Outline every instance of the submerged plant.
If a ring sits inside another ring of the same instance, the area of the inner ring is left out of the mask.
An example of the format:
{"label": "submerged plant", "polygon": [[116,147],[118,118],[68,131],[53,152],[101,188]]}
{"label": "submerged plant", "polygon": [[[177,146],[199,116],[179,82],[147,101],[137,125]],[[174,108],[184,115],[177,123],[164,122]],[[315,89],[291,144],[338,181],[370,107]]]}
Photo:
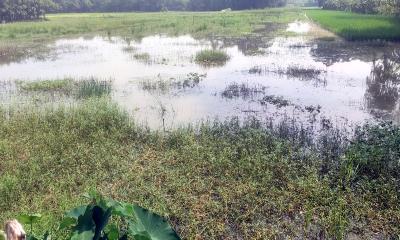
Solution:
{"label": "submerged plant", "polygon": [[77,94],[78,98],[101,97],[99,96],[107,95],[111,93],[111,82],[106,80],[100,80],[93,78],[89,78],[91,79],[83,80],[77,82],[78,89],[77,90]]}
{"label": "submerged plant", "polygon": [[240,84],[236,83],[232,83],[226,87],[224,91],[222,91],[221,95],[222,97],[230,99],[242,97],[240,98],[245,99],[249,99],[265,93],[266,87],[264,86],[259,85],[253,86],[248,86],[250,85],[244,83]]}

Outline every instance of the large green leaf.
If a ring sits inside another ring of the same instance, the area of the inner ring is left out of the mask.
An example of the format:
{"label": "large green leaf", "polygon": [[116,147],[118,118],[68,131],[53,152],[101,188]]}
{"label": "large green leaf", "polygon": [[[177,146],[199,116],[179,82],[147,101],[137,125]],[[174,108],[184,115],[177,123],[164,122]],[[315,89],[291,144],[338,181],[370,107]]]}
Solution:
{"label": "large green leaf", "polygon": [[32,225],[32,224],[37,222],[41,217],[41,215],[39,214],[23,214],[17,217],[18,221],[22,223],[23,224]]}
{"label": "large green leaf", "polygon": [[118,240],[119,238],[119,230],[117,225],[115,224],[109,224],[107,230],[107,239],[110,240]]}
{"label": "large green leaf", "polygon": [[112,214],[118,216],[123,217],[127,217],[129,218],[134,216],[134,208],[132,204],[122,203],[120,203],[114,207],[113,212]]}
{"label": "large green leaf", "polygon": [[110,216],[111,218],[112,208],[109,208],[106,210],[98,206],[94,206],[93,211],[93,219],[96,227],[95,228],[95,234],[93,240],[97,240],[100,239],[101,236],[104,229],[108,223]]}
{"label": "large green leaf", "polygon": [[170,226],[166,220],[160,216],[148,210],[134,204],[133,209],[136,222],[129,221],[129,231],[136,240],[179,240],[180,238],[176,233]]}
{"label": "large green leaf", "polygon": [[76,224],[79,217],[85,214],[87,207],[88,206],[80,206],[70,211],[65,213],[65,217],[63,219],[60,224],[59,229],[63,229],[68,228]]}
{"label": "large green leaf", "polygon": [[71,240],[93,240],[93,238],[95,234],[95,224],[92,217],[93,213],[93,207],[91,206],[87,206],[84,214],[78,217],[78,222],[76,226],[73,229]]}
{"label": "large green leaf", "polygon": [[85,214],[87,207],[88,206],[81,206],[76,208],[75,208],[66,213],[65,216],[68,217],[72,218],[77,219],[81,216]]}

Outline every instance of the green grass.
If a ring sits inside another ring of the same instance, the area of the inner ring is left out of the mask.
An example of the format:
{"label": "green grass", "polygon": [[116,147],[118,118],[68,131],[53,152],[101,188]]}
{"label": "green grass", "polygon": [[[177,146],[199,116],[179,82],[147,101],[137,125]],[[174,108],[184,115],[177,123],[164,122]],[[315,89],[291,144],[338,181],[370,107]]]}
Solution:
{"label": "green grass", "polygon": [[218,50],[213,50],[205,49],[207,50],[202,50],[197,53],[195,57],[195,62],[199,64],[206,65],[222,65],[226,63],[230,58],[228,54],[224,51]]}
{"label": "green grass", "polygon": [[366,15],[339,11],[317,10],[306,10],[307,16],[320,25],[325,28],[348,40],[381,40],[400,41],[400,19],[395,17],[375,15]]}
{"label": "green grass", "polygon": [[56,37],[62,37],[76,35],[99,34],[104,36],[111,35],[116,35],[137,38],[153,34],[167,34],[174,35],[188,33],[194,36],[241,36],[250,34],[257,28],[259,28],[271,22],[278,23],[288,23],[302,16],[302,12],[298,9],[271,9],[269,10],[239,11],[228,12],[223,14],[219,12],[174,12],[152,13],[95,13],[73,14],[61,14],[47,15],[48,21],[22,22],[8,24],[0,26],[0,40],[6,40],[33,41],[38,39],[47,40]]}
{"label": "green grass", "polygon": [[363,179],[352,187],[342,187],[335,176],[336,170],[324,175],[320,174],[322,160],[312,154],[305,154],[293,144],[276,137],[268,130],[255,123],[250,122],[244,126],[240,126],[237,121],[222,123],[205,123],[197,128],[186,127],[167,133],[154,132],[135,125],[130,116],[107,98],[92,98],[72,106],[59,105],[53,108],[32,107],[22,108],[17,106],[0,110],[0,222],[23,213],[43,213],[43,218],[34,227],[38,233],[50,227],[56,234],[58,218],[64,211],[84,203],[85,199],[80,198],[81,194],[93,188],[116,200],[137,203],[167,217],[181,236],[185,239],[253,239],[281,239],[300,236],[307,238],[324,234],[329,237],[340,239],[349,231],[356,231],[369,239],[371,232],[379,232],[386,238],[399,235],[400,217],[398,193],[395,182]]}
{"label": "green grass", "polygon": [[43,93],[50,92],[55,92],[69,96],[74,96],[79,99],[89,98],[94,96],[98,97],[110,94],[112,89],[111,82],[106,80],[101,80],[91,77],[90,78],[77,80],[71,78],[61,79],[45,80],[41,80],[30,82],[17,81],[17,84],[22,91],[27,92]]}
{"label": "green grass", "polygon": [[27,91],[63,91],[67,92],[71,90],[73,86],[73,80],[71,79],[57,79],[55,80],[47,80],[31,82],[18,82],[18,84],[22,90]]}

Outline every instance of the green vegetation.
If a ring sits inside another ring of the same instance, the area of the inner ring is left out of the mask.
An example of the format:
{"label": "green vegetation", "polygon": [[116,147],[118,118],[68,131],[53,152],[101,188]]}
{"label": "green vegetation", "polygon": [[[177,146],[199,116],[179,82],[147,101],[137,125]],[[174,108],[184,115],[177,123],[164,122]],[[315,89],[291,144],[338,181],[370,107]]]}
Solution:
{"label": "green vegetation", "polygon": [[149,63],[151,59],[150,55],[147,53],[136,53],[138,54],[134,54],[133,57],[137,60],[141,61],[145,63]]}
{"label": "green vegetation", "polygon": [[202,50],[197,53],[195,57],[195,62],[202,65],[224,65],[230,58],[228,54],[224,51],[218,50],[213,50],[205,49],[207,50]]}
{"label": "green vegetation", "polygon": [[166,217],[183,238],[225,239],[241,237],[245,239],[256,238],[267,239],[303,236],[307,238],[323,236],[340,239],[352,231],[368,240],[373,232],[379,232],[385,238],[397,236],[400,232],[400,222],[398,178],[399,166],[395,164],[399,154],[398,144],[399,128],[392,126],[360,130],[349,150],[339,151],[342,140],[333,132],[327,132],[319,141],[318,148],[302,144],[304,131],[293,132],[293,123],[281,124],[277,130],[267,129],[255,121],[248,122],[242,126],[236,119],[225,123],[204,123],[197,128],[189,127],[174,130],[168,133],[153,131],[135,125],[130,116],[107,98],[92,98],[71,106],[59,105],[53,108],[31,107],[13,107],[1,109],[0,126],[0,201],[1,221],[23,214],[35,212],[44,214],[34,228],[34,234],[43,235],[48,228],[55,237],[61,234],[56,224],[64,211],[84,203],[78,195],[95,188],[103,194],[119,200],[138,204]]}
{"label": "green vegetation", "polygon": [[[64,231],[64,235],[73,240],[122,240],[130,238],[145,240],[179,240],[179,237],[163,218],[135,204],[130,204],[116,201],[112,199],[105,198],[97,193],[93,191],[85,195],[91,203],[73,209],[67,212],[59,226],[59,230]],[[39,214],[25,214],[18,217],[19,221],[26,226],[30,226],[30,230],[27,238],[31,240],[40,239],[49,240],[53,237],[48,230],[42,237],[36,237],[33,232],[33,224],[38,222],[42,216]],[[56,239],[60,239],[59,235]]]}
{"label": "green vegetation", "polygon": [[218,11],[224,9],[233,9],[237,10],[250,9],[260,9],[268,7],[281,7],[286,4],[286,0],[251,0],[253,1],[241,0],[230,1],[224,0],[151,0],[83,0],[0,0],[0,22],[4,21],[9,22],[13,21],[38,19],[46,13],[51,12],[55,13],[60,12],[128,12],[135,11],[152,12],[173,10],[208,11]]}
{"label": "green vegetation", "polygon": [[[264,10],[233,12],[219,13],[221,12],[176,12],[154,13],[95,13],[73,14],[63,14],[47,15],[47,21],[37,22],[21,22],[3,25],[0,29],[0,40],[11,40],[14,44],[16,40],[26,43],[34,43],[37,39],[48,40],[57,37],[76,35],[100,34],[104,36],[111,35],[120,35],[129,38],[138,38],[153,34],[170,34],[174,35],[186,33],[189,33],[196,37],[204,37],[216,35],[221,36],[241,36],[251,34],[255,29],[263,27],[273,22],[286,24],[298,18],[303,18],[302,12],[298,9],[271,9]],[[24,47],[20,43],[19,48]]]}
{"label": "green vegetation", "polygon": [[55,80],[47,80],[31,82],[18,82],[19,85],[22,90],[27,91],[63,91],[68,92],[72,90],[73,84],[73,80],[71,79],[57,79]]}
{"label": "green vegetation", "polygon": [[349,40],[385,40],[400,41],[400,19],[395,17],[375,15],[369,15],[338,11],[318,10],[306,10],[307,15],[314,21],[321,25],[323,27]]}
{"label": "green vegetation", "polygon": [[361,13],[372,14],[378,14],[378,13],[386,15],[395,15],[400,16],[400,0],[317,0],[319,5],[325,9],[334,10],[339,10],[355,12]]}
{"label": "green vegetation", "polygon": [[89,98],[95,96],[99,97],[105,95],[109,95],[111,92],[111,82],[106,80],[100,80],[93,78],[84,79],[76,80],[68,78],[66,79],[44,80],[39,81],[27,82],[18,81],[17,83],[21,90],[28,92],[55,92],[66,95],[70,96],[74,96],[77,98]]}
{"label": "green vegetation", "polygon": [[100,97],[104,95],[109,95],[111,92],[111,83],[110,81],[102,80],[98,80],[94,78],[91,78],[87,80],[80,80],[76,83],[77,87],[77,94],[78,98]]}

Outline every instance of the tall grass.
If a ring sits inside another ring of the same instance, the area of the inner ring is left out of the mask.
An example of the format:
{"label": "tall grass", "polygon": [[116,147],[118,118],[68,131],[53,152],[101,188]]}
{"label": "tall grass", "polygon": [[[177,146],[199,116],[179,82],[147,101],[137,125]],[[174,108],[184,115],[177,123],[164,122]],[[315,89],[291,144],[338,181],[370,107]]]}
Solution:
{"label": "tall grass", "polygon": [[[385,239],[399,234],[400,212],[398,208],[398,188],[394,182],[382,180],[378,183],[362,173],[356,184],[346,185],[341,182],[340,159],[347,157],[335,148],[344,141],[335,136],[335,130],[326,125],[326,133],[317,141],[307,140],[307,132],[290,120],[270,128],[255,120],[242,123],[236,119],[225,122],[205,122],[197,127],[185,127],[166,133],[151,131],[135,125],[130,116],[107,98],[90,98],[77,104],[44,109],[35,107],[23,108],[16,106],[7,111],[1,110],[0,127],[0,221],[22,214],[39,212],[45,214],[38,224],[37,234],[48,228],[58,231],[54,223],[64,210],[82,204],[83,200],[78,197],[80,193],[95,188],[104,194],[121,200],[139,204],[167,217],[183,238],[228,239],[249,239],[258,237],[264,239],[322,236],[343,238],[351,231],[356,231],[363,238],[369,239],[377,228]],[[322,156],[328,156],[335,165],[330,166]],[[358,157],[352,149],[352,158]],[[372,153],[368,158],[375,158]],[[382,144],[375,147],[381,149]]]}
{"label": "tall grass", "polygon": [[107,80],[99,80],[95,78],[88,78],[90,79],[79,80],[77,83],[77,94],[78,98],[82,98],[99,97],[110,94],[112,89],[111,82]]}
{"label": "tall grass", "polygon": [[381,40],[400,41],[400,19],[395,17],[376,15],[359,14],[355,13],[339,11],[317,10],[306,10],[307,16],[322,26],[344,38],[350,40]]}

